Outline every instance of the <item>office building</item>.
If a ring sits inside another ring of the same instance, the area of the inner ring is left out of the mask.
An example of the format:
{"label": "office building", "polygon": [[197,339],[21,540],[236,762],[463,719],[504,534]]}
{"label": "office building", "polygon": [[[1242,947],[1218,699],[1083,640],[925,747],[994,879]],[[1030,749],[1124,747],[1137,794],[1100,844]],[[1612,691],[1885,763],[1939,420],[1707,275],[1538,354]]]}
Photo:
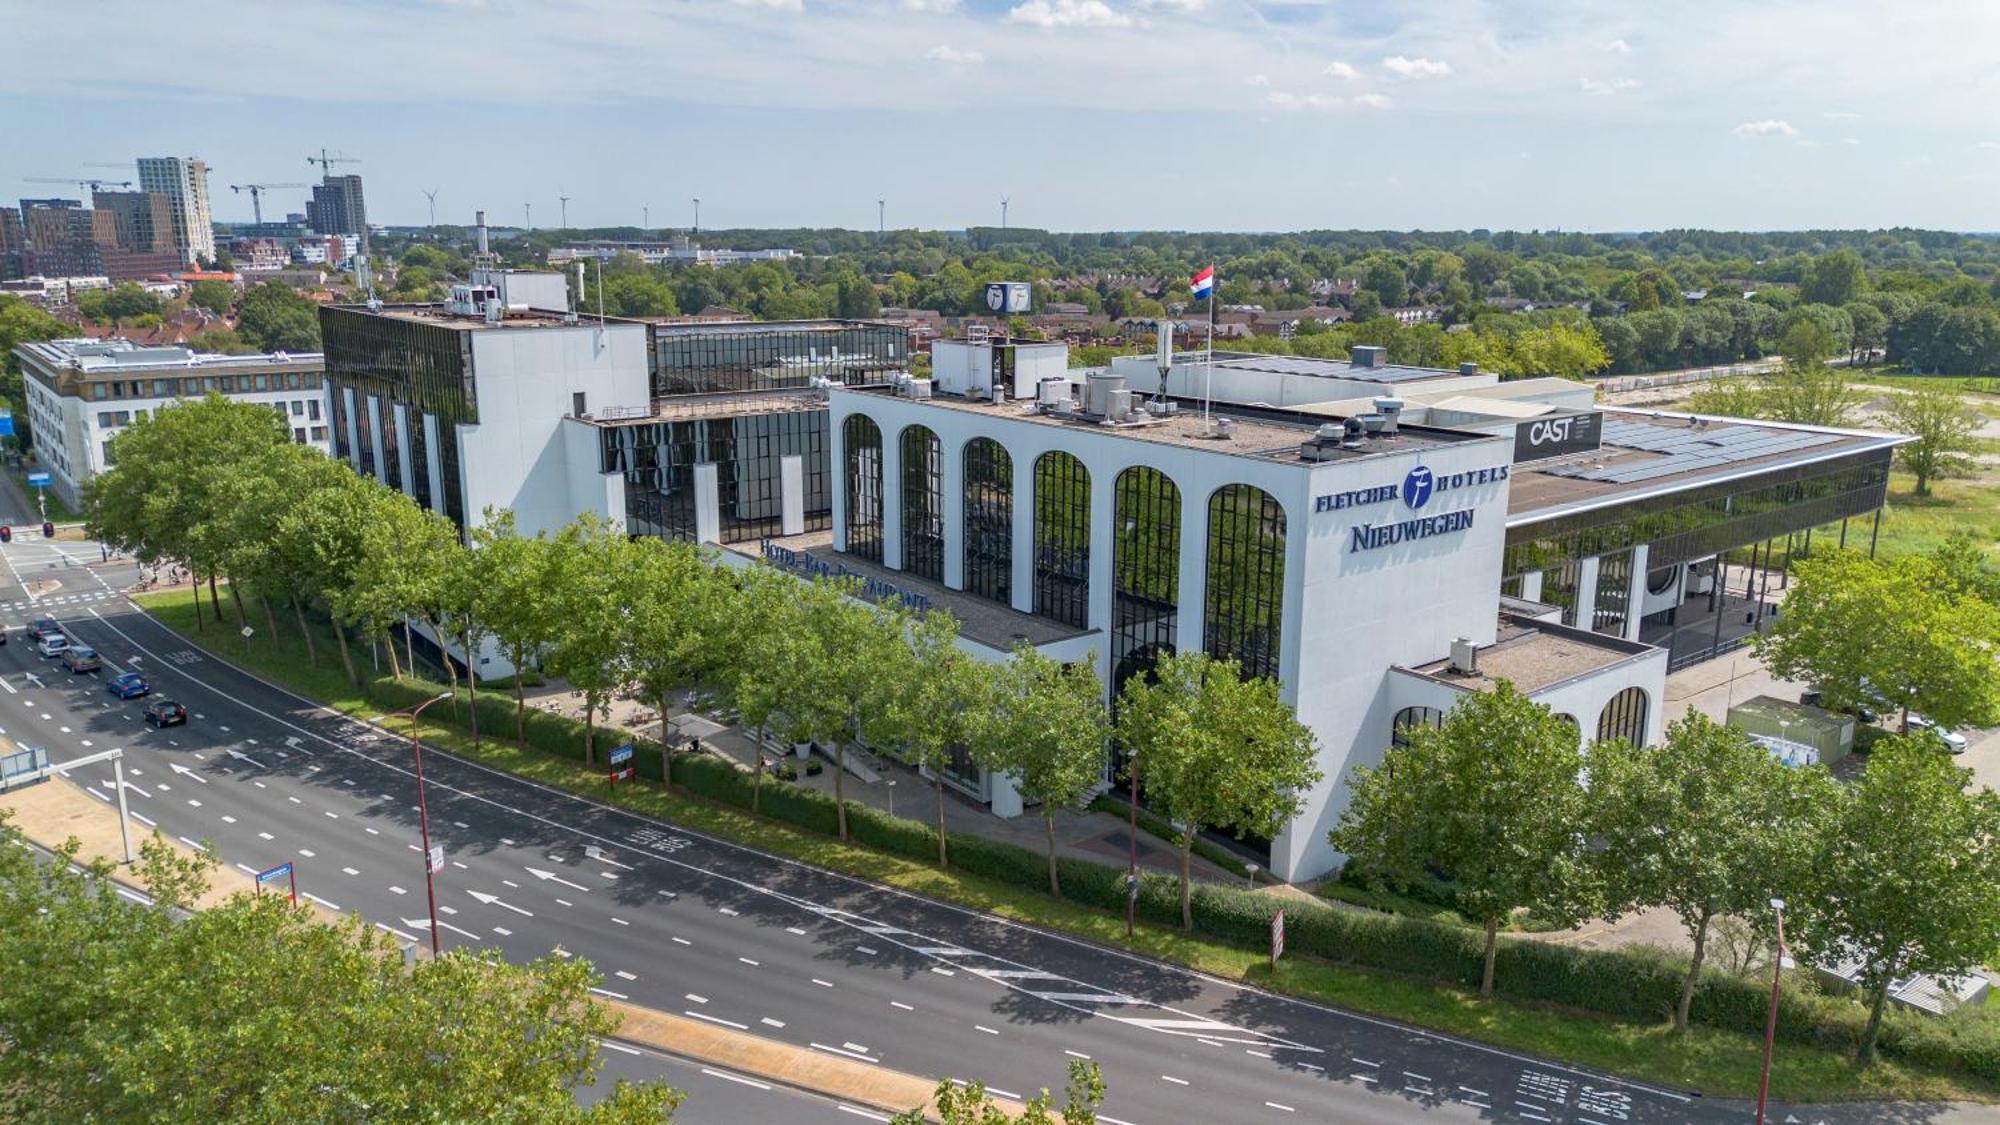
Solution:
{"label": "office building", "polygon": [[187,265],[200,260],[214,260],[215,248],[210,212],[208,170],[204,161],[192,157],[138,158],[137,164],[141,191],[162,194],[168,198],[172,247]]}
{"label": "office building", "polygon": [[80,201],[68,199],[21,199],[21,217],[25,243],[25,272],[49,277],[75,277],[107,275],[101,249],[105,245],[115,246],[115,227],[111,213],[83,208]]}
{"label": "office building", "polygon": [[25,234],[18,208],[0,207],[0,281],[17,279],[26,276],[25,252]]}
{"label": "office building", "polygon": [[116,245],[125,250],[148,253],[171,253],[174,249],[171,199],[162,192],[130,192],[97,190],[93,192],[92,202],[95,209],[109,213],[113,219]]}
{"label": "office building", "polygon": [[202,354],[182,345],[147,347],[120,338],[102,340],[64,339],[20,344],[13,350],[22,370],[29,424],[40,466],[51,474],[53,491],[69,506],[80,507],[82,485],[113,462],[112,440],[123,428],[180,399],[219,393],[233,399],[269,405],[282,417],[294,441],[328,452],[330,435],[321,356],[315,353],[242,355]]}
{"label": "office building", "polygon": [[346,236],[365,247],[367,224],[361,177],[357,175],[330,176],[313,188],[312,197],[307,204],[307,221],[312,230],[318,234]]}

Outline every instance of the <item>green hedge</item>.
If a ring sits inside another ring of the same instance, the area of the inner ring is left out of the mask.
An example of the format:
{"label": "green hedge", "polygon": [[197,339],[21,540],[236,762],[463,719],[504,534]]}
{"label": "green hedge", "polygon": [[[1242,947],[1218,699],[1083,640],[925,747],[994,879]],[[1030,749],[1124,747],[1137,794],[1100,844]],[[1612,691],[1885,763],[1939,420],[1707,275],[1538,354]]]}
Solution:
{"label": "green hedge", "polygon": [[[1233,886],[1197,882],[1191,891],[1195,931],[1202,936],[1247,949],[1267,949],[1271,913],[1286,909],[1288,950],[1332,963],[1394,973],[1466,988],[1476,987],[1482,966],[1479,931],[1427,920],[1272,898]],[[1643,1022],[1664,1022],[1677,1002],[1685,962],[1658,951],[1588,949],[1510,938],[1498,946],[1494,986],[1498,996]],[[1885,1056],[2000,1082],[2000,1023],[1970,1012],[1940,1021],[1894,1011],[1887,1015],[1878,1046]],[[1855,1002],[1788,987],[1781,996],[1779,1035],[1787,1041],[1849,1050],[1857,1043],[1867,1013]],[[1690,1019],[1699,1024],[1754,1035],[1763,1033],[1769,997],[1767,984],[1719,972],[1707,972],[1697,987]],[[1045,853],[1006,842],[961,833],[950,838],[949,859],[954,870],[1040,891],[1048,885]],[[933,827],[850,802],[847,819],[854,841],[890,854],[927,862],[937,854]],[[752,804],[754,777],[730,763],[703,753],[672,753],[669,758],[673,784],[706,799],[747,810]],[[1057,861],[1063,899],[1116,914],[1125,910],[1125,867],[1064,856]],[[761,814],[825,836],[837,832],[836,803],[821,791],[767,779],[761,790]],[[583,724],[533,708],[528,714],[528,741],[538,749],[581,762]],[[1170,873],[1145,872],[1135,910],[1141,920],[1167,927],[1180,926],[1178,883]],[[377,679],[367,690],[386,709],[407,709],[436,691],[424,685]],[[512,698],[481,694],[481,731],[510,740],[515,729]],[[661,755],[650,741],[634,758],[641,777],[660,777]],[[633,739],[629,732],[600,727],[600,749]],[[454,722],[441,703],[426,715],[464,727],[463,708]]]}

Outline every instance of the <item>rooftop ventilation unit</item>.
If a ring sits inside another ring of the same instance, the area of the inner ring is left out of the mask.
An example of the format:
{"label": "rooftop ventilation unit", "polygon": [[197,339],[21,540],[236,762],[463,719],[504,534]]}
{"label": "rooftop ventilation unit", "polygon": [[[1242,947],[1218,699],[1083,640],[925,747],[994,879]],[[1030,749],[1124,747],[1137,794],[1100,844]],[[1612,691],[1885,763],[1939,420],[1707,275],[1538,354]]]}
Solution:
{"label": "rooftop ventilation unit", "polygon": [[1462,376],[1471,376],[1479,374],[1479,367],[1477,362],[1461,362],[1458,367],[1459,374]]}
{"label": "rooftop ventilation unit", "polygon": [[1382,436],[1394,436],[1398,431],[1400,415],[1406,404],[1402,399],[1388,396],[1374,398],[1372,405],[1375,411],[1384,419],[1381,430]]}
{"label": "rooftop ventilation unit", "polygon": [[1470,638],[1458,637],[1451,642],[1449,667],[1453,673],[1468,676],[1478,674],[1477,657],[1477,646]]}
{"label": "rooftop ventilation unit", "polygon": [[1354,345],[1351,349],[1351,365],[1355,367],[1378,368],[1387,365],[1386,347],[1371,345]]}

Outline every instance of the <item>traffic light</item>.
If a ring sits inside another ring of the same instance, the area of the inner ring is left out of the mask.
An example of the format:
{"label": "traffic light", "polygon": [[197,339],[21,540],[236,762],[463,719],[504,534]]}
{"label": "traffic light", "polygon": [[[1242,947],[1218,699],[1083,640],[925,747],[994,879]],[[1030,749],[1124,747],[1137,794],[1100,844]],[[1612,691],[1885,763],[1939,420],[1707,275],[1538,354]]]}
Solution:
{"label": "traffic light", "polygon": [[0,525],[0,543],[4,543],[11,542],[12,536],[12,531],[10,526]]}
{"label": "traffic light", "polygon": [[42,533],[45,538],[52,538],[55,532],[53,523],[45,520],[42,524]]}

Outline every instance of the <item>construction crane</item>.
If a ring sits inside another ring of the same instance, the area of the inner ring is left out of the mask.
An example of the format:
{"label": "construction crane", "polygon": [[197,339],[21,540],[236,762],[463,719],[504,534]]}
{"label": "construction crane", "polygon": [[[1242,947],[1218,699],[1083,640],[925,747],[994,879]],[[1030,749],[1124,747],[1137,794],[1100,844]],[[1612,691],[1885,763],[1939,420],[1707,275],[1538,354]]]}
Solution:
{"label": "construction crane", "polygon": [[81,190],[87,189],[94,193],[104,187],[129,188],[133,186],[132,181],[113,181],[83,177],[71,178],[57,177],[53,178],[41,177],[25,178],[24,182],[50,184],[73,184]]}
{"label": "construction crane", "polygon": [[319,165],[322,169],[323,177],[331,177],[331,164],[342,163],[356,163],[360,162],[358,158],[351,158],[340,155],[329,155],[326,149],[322,148],[318,157],[310,156],[306,158],[308,163]]}
{"label": "construction crane", "polygon": [[261,210],[261,195],[266,191],[278,189],[294,189],[305,188],[309,185],[299,183],[285,183],[281,184],[261,184],[229,185],[231,191],[236,193],[249,192],[253,203],[253,213],[256,224],[262,225]]}

